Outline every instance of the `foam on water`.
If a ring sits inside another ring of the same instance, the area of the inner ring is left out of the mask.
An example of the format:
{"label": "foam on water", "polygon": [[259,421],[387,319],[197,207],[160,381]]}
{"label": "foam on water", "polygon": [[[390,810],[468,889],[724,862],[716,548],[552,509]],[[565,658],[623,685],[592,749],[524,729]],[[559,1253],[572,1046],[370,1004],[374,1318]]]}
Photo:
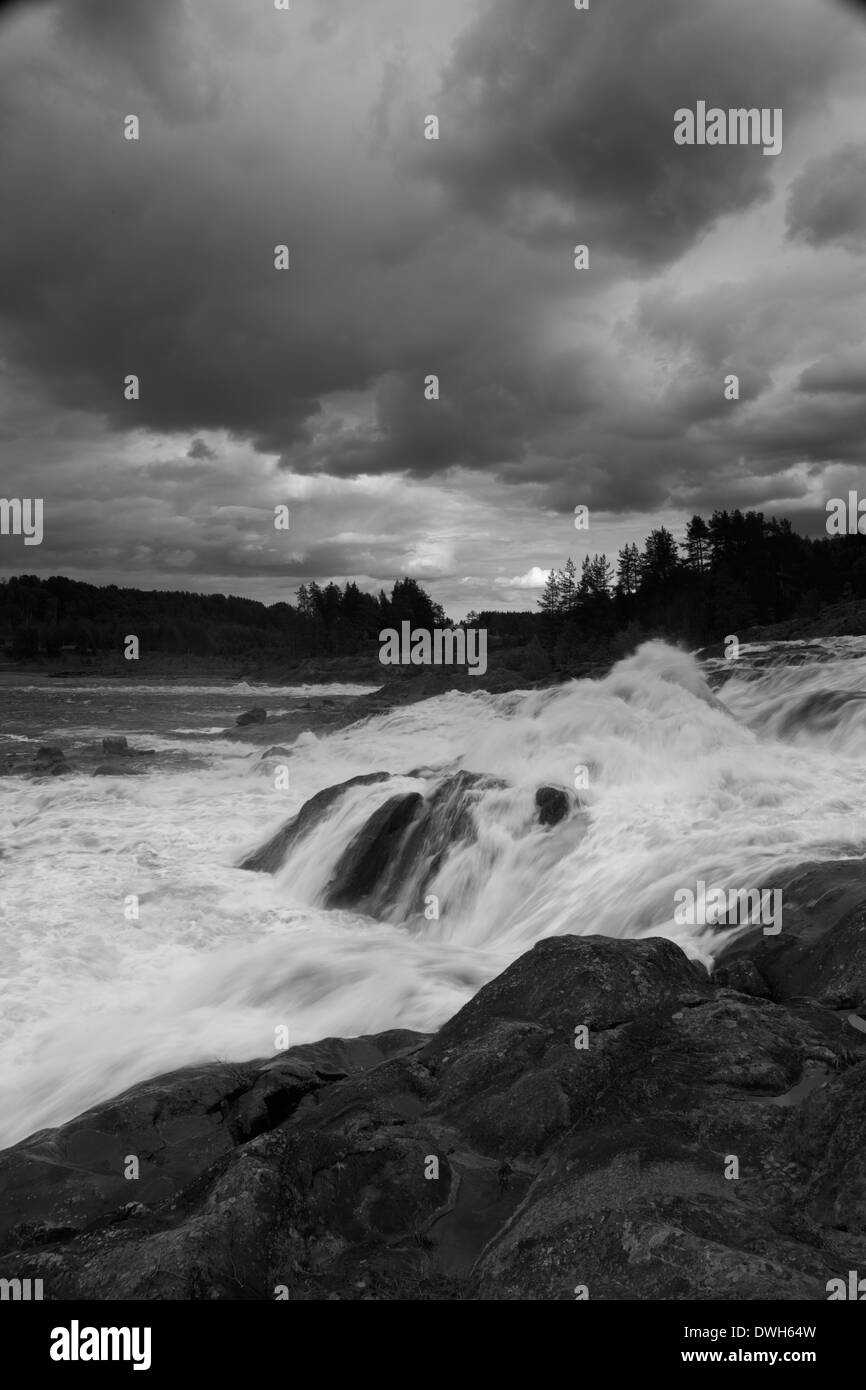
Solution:
{"label": "foam on water", "polygon": [[64,679],[57,678],[37,683],[4,685],[3,689],[21,694],[38,692],[43,695],[49,689],[61,696],[76,695],[108,695],[123,697],[130,694],[179,696],[192,694],[197,695],[241,697],[254,696],[259,697],[275,695],[302,698],[337,696],[353,696],[372,693],[382,687],[370,684],[344,683],[288,685],[251,684],[242,682],[229,686],[215,684],[201,685],[168,682],[164,683],[152,682],[137,684],[124,679],[111,683],[79,685],[71,685]]}
{"label": "foam on water", "polygon": [[[846,639],[809,664],[760,665],[767,655],[744,647],[738,672],[713,692],[694,659],[660,642],[649,643],[600,681],[505,695],[455,693],[393,710],[356,728],[302,736],[291,746],[289,792],[274,791],[273,759],[226,739],[203,743],[169,728],[149,734],[140,711],[141,740],[151,747],[189,749],[204,766],[153,770],[134,778],[0,779],[0,1144],[64,1119],[148,1076],[194,1061],[270,1055],[276,1026],[287,1025],[292,1043],[399,1027],[432,1030],[535,940],[554,933],[663,934],[706,963],[730,933],[675,923],[673,893],[702,879],[714,887],[775,887],[782,872],[801,861],[863,855],[866,842],[866,702],[856,697],[864,684],[866,639]],[[337,858],[376,807],[397,791],[430,789],[418,768],[488,773],[509,786],[481,791],[474,811],[477,839],[447,855],[429,889],[441,897],[439,921],[383,922],[319,906]],[[236,868],[317,790],[378,769],[400,780],[351,789],[272,876]],[[591,768],[582,811],[552,829],[537,826],[533,795],[540,784],[571,785],[576,764]],[[127,921],[123,901],[134,892],[140,899],[140,920]],[[62,724],[58,703],[52,702],[52,727]]]}

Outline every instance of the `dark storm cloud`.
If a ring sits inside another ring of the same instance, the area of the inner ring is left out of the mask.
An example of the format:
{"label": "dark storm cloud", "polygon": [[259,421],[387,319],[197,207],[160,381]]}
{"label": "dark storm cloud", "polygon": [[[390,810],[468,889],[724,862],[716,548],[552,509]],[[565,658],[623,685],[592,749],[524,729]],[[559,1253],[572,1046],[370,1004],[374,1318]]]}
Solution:
{"label": "dark storm cloud", "polygon": [[799,390],[808,393],[850,393],[866,395],[866,351],[861,350],[831,357],[813,365],[802,373],[799,382]]}
{"label": "dark storm cloud", "polygon": [[837,462],[861,463],[863,456],[863,440],[866,435],[866,397],[835,399],[826,398],[807,401],[802,398],[785,404],[785,408],[748,423],[737,434],[753,466],[764,464],[785,468],[793,458],[814,463]]}
{"label": "dark storm cloud", "polygon": [[[425,395],[425,365],[420,361],[414,371],[390,372],[379,381],[373,394],[374,422],[367,428],[352,428],[342,432],[311,437],[309,447],[292,449],[282,460],[283,466],[302,473],[323,471],[345,477],[405,470],[422,479],[454,466],[480,469],[514,467],[525,476],[538,477],[544,465],[529,456],[542,433],[550,437],[561,419],[571,430],[593,407],[592,383],[598,369],[587,351],[574,351],[545,361],[543,367],[526,359],[510,362],[506,345],[489,341],[488,327],[501,328],[493,316],[484,329],[478,325],[472,338],[448,350],[439,379],[439,400],[428,400]],[[428,352],[426,366],[439,365],[434,353]]]}
{"label": "dark storm cloud", "polygon": [[511,217],[521,195],[552,195],[566,207],[569,226],[580,229],[580,238],[649,265],[672,260],[721,215],[745,209],[769,194],[773,162],[756,149],[679,147],[673,141],[673,111],[705,99],[710,106],[783,108],[785,141],[794,140],[797,123],[817,108],[846,59],[840,37],[844,24],[839,15],[792,0],[653,0],[653,4],[611,0],[583,14],[549,0],[493,0],[458,46],[437,104],[443,131],[431,163],[458,203],[491,218]]}
{"label": "dark storm cloud", "polygon": [[[416,76],[428,50],[421,9],[381,0],[293,7],[286,28],[266,0],[67,0],[33,9],[46,23],[1,58],[0,165],[8,216],[0,221],[0,347],[63,420],[92,413],[135,449],[133,485],[163,504],[133,524],[153,531],[140,560],[194,573],[393,576],[438,511],[408,513],[392,523],[402,541],[333,538],[350,529],[344,515],[279,553],[261,529],[230,509],[254,484],[242,465],[232,479],[226,447],[246,439],[281,463],[258,459],[257,501],[329,474],[347,494],[350,480],[371,475],[371,497],[389,473],[461,490],[460,508],[483,486],[490,515],[502,515],[503,492],[533,487],[531,507],[658,513],[671,500],[761,501],[755,461],[788,497],[802,484],[779,475],[802,460],[851,459],[862,444],[862,413],[819,364],[848,350],[861,305],[849,287],[793,272],[774,278],[749,244],[711,256],[706,279],[690,265],[726,215],[734,236],[743,217],[779,214],[785,180],[800,168],[811,117],[863,51],[859,27],[810,0],[606,0],[582,15],[565,0],[506,0],[458,9],[448,67]],[[855,235],[857,153],[822,154],[794,186],[788,252]],[[769,159],[758,149],[687,149],[673,144],[673,112],[696,103],[784,108],[784,153]],[[185,436],[169,461],[144,460],[140,441],[177,432]],[[419,573],[453,574],[448,544],[416,560]],[[420,122],[429,110],[441,117],[441,141],[424,142]],[[591,243],[592,271],[574,271],[571,247]],[[141,141],[122,140],[125,113],[141,116]],[[290,245],[291,271],[274,271],[273,247]],[[123,378],[140,375],[141,400],[124,401]],[[724,401],[724,376],[740,375],[740,401]],[[424,378],[439,376],[440,401],[424,400]],[[320,519],[339,504],[323,491],[315,500]]]}
{"label": "dark storm cloud", "polygon": [[837,151],[810,161],[792,186],[788,209],[789,234],[815,247],[836,242],[849,249],[862,250],[866,245],[866,145],[849,144]]}
{"label": "dark storm cloud", "polygon": [[62,6],[56,19],[59,43],[77,50],[85,60],[109,61],[114,71],[123,71],[135,80],[131,97],[136,97],[135,84],[158,103],[165,118],[180,120],[215,114],[218,101],[218,88],[212,76],[200,65],[189,29],[189,0],[72,0]]}
{"label": "dark storm cloud", "polygon": [[[135,424],[162,431],[223,428],[304,465],[322,401],[336,391],[371,391],[376,427],[314,461],[340,475],[408,469],[422,477],[449,464],[514,465],[538,451],[546,404],[533,369],[546,369],[530,336],[552,292],[551,276],[509,249],[508,239],[475,240],[440,209],[425,207],[423,186],[405,187],[387,154],[363,176],[347,177],[346,161],[357,155],[346,136],[336,164],[313,121],[311,162],[297,134],[302,108],[282,107],[275,93],[220,108],[222,118],[163,131],[191,65],[190,8],[179,1],[71,0],[58,11],[59,31],[77,41],[69,57],[82,63],[77,93],[73,71],[38,105],[26,93],[26,74],[7,74],[23,115],[16,132],[27,152],[3,148],[6,190],[18,215],[0,230],[0,305],[12,352],[36,371],[59,403],[100,411],[121,429]],[[458,199],[492,212],[514,193],[553,194],[580,208],[581,231],[626,254],[650,261],[671,257],[719,215],[763,197],[773,163],[755,150],[682,149],[672,143],[673,109],[696,99],[784,106],[789,123],[818,100],[845,52],[831,22],[819,23],[792,0],[769,0],[761,7],[709,0],[697,20],[691,0],[635,5],[616,0],[587,17],[560,5],[498,0],[459,41],[438,102],[445,128],[438,149],[416,139],[415,168],[438,158],[438,172]],[[123,142],[119,123],[129,107],[126,68],[142,83],[141,143]],[[364,113],[371,121],[395,91],[399,49],[386,57]],[[207,59],[225,80],[244,51],[221,45],[217,30]],[[422,377],[433,370],[442,376],[442,401],[430,410],[423,398]],[[414,252],[409,262],[385,265],[404,223]],[[573,400],[563,407],[577,428],[587,405],[576,373]],[[291,242],[292,270],[281,275],[273,269],[273,246]],[[141,376],[141,401],[124,402],[120,382],[132,370]],[[84,89],[97,73],[104,86],[99,102],[85,99]],[[785,63],[770,62],[785,29]],[[342,217],[345,196],[360,216]]]}

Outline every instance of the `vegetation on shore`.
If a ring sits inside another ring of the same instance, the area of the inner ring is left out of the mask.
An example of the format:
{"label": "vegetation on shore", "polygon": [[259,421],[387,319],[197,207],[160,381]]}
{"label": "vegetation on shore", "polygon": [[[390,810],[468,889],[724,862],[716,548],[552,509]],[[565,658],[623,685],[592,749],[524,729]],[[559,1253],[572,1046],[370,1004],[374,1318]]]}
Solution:
{"label": "vegetation on shore", "polygon": [[[537,611],[481,611],[468,614],[464,625],[487,629],[491,668],[502,678],[510,674],[533,680],[585,672],[624,655],[646,638],[659,637],[697,647],[757,628],[785,637],[820,631],[825,617],[831,632],[866,632],[866,538],[858,534],[810,539],[796,534],[789,521],[736,510],[715,512],[709,521],[694,515],[680,544],[665,527],[652,530],[640,551],[634,542],[620,549],[615,568],[605,555],[585,556],[579,574],[571,558],[560,571],[551,571]],[[406,622],[426,630],[450,624],[442,607],[411,577],[398,578],[390,592],[366,593],[354,581],[301,584],[294,604],[282,601],[269,605],[238,596],[97,586],[61,577],[21,575],[0,582],[0,640],[8,660],[128,675],[163,674],[168,670],[259,675],[298,671],[310,678],[363,679],[403,679],[421,674],[416,667],[398,672],[378,664],[379,632]],[[124,638],[136,634],[143,658],[134,664],[122,660]]]}

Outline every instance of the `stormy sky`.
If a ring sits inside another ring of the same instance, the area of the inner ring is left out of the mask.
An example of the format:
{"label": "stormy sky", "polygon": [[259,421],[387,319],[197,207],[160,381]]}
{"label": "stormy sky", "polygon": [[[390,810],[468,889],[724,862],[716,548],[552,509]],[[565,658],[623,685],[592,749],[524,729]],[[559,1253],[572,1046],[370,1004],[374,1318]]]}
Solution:
{"label": "stormy sky", "polygon": [[[264,0],[36,0],[9,7],[0,21],[0,435],[3,496],[44,498],[43,545],[0,537],[2,571],[292,600],[301,581],[354,578],[371,590],[414,574],[457,619],[474,607],[533,607],[548,567],[621,545],[664,523],[679,533],[691,512],[737,506],[790,516],[800,531],[823,530],[826,499],[866,485],[861,464],[866,425],[866,10],[843,0],[592,0],[586,13],[563,0],[294,0],[286,13]],[[685,147],[674,144],[674,112],[702,100],[713,106],[783,109],[783,152],[767,158],[759,147]],[[590,506],[591,530],[574,532],[574,505]],[[275,504],[291,507],[290,532],[274,531]],[[740,376],[740,401],[724,400],[727,374]],[[124,399],[126,374],[140,376],[140,400]],[[590,269],[574,270],[577,243],[590,246]],[[123,139],[126,115],[139,116],[140,140]],[[289,246],[290,270],[274,269],[275,245]],[[440,400],[424,400],[424,378],[439,376]],[[439,141],[423,138],[428,114],[439,117]]]}

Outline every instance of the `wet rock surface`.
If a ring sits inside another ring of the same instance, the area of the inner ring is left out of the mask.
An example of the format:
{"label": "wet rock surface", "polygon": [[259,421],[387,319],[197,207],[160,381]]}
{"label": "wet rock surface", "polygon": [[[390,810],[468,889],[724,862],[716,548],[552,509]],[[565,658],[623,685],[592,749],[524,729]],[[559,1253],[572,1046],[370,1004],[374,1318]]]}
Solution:
{"label": "wet rock surface", "polygon": [[571,808],[571,802],[568,794],[564,789],[550,786],[543,786],[536,791],[535,802],[538,812],[539,823],[543,825],[555,825],[567,817]]}
{"label": "wet rock surface", "polygon": [[353,786],[370,785],[389,779],[390,774],[385,771],[358,776],[336,785],[324,789],[306,801],[300,811],[283,825],[270,840],[243,860],[238,867],[251,871],[274,872],[281,866],[294,844],[323,820],[338,800]]}
{"label": "wet rock surface", "polygon": [[[592,1299],[825,1299],[827,1281],[866,1264],[866,1036],[812,995],[781,1002],[755,993],[749,970],[722,984],[665,939],[545,938],[486,986],[433,1037],[401,1031],[288,1049],[265,1061],[192,1067],[155,1079],[0,1154],[0,1277],[42,1277],[47,1298],[271,1299],[284,1287],[291,1299],[571,1300],[583,1284]],[[130,1155],[138,1158],[138,1177],[123,1176]]]}
{"label": "wet rock surface", "polygon": [[266,722],[268,717],[266,709],[262,707],[253,707],[238,716],[235,722],[237,727],[243,727],[254,724],[261,724]]}
{"label": "wet rock surface", "polygon": [[[98,743],[77,743],[74,747],[65,749],[52,745],[43,745],[34,750],[6,750],[0,754],[0,775],[37,778],[54,777],[76,774],[97,775],[130,775],[147,771],[150,765],[149,760],[158,756],[155,749],[130,746],[125,736],[106,736]],[[172,761],[172,755],[163,754],[163,761]],[[186,761],[193,762],[186,753],[179,755]]]}
{"label": "wet rock surface", "polygon": [[[425,891],[449,851],[475,839],[476,831],[471,808],[485,791],[506,787],[501,780],[466,770],[442,775],[442,769],[414,769],[407,777],[428,782],[423,791],[397,790],[369,815],[341,853],[322,897],[327,908],[353,908],[370,915],[404,921],[418,912]],[[394,778],[384,771],[358,776],[315,794],[270,840],[240,861],[241,869],[276,873],[298,841],[315,829],[351,789],[392,780],[405,788],[406,778]]]}

